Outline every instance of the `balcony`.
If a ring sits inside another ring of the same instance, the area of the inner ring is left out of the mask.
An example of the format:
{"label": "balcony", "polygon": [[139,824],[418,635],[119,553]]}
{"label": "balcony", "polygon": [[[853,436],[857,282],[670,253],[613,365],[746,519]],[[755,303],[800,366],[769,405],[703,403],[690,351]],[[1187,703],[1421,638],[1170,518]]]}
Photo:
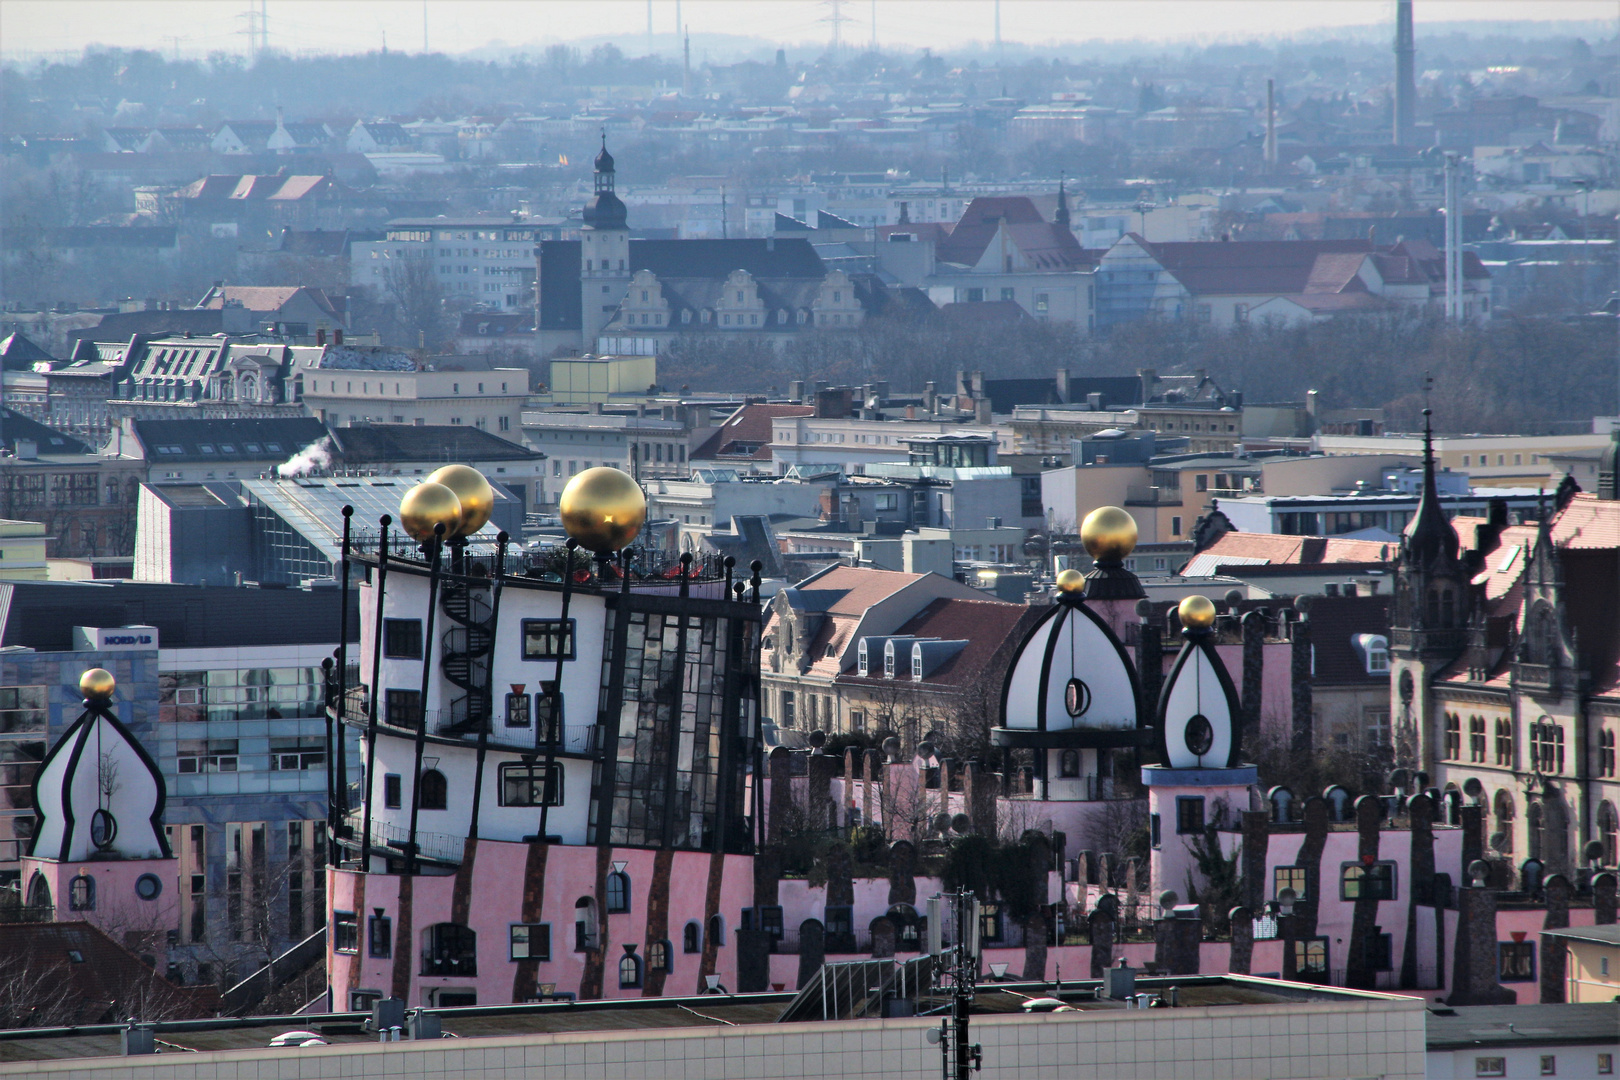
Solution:
{"label": "balcony", "polygon": [[[428,832],[418,829],[416,836],[417,852],[420,859],[448,865],[458,865],[463,855],[465,843],[464,837]],[[409,829],[373,819],[371,826],[371,845],[378,854],[395,858],[404,856],[409,846]],[[364,814],[354,813],[347,818],[351,843],[357,846],[364,831]]]}
{"label": "balcony", "polygon": [[1168,488],[1155,485],[1128,485],[1126,496],[1126,505],[1149,506],[1182,506],[1182,493],[1180,488]]}

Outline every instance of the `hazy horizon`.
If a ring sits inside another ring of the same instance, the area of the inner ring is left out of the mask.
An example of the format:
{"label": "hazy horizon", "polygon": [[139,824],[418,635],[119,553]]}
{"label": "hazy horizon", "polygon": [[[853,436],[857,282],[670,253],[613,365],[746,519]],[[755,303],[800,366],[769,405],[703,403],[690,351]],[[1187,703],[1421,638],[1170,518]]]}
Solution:
{"label": "hazy horizon", "polygon": [[[293,55],[363,53],[382,48],[409,53],[427,51],[458,55],[524,51],[555,44],[611,40],[630,55],[677,49],[676,17],[716,60],[768,45],[821,48],[832,40],[831,13],[840,13],[842,43],[860,49],[875,43],[890,49],[970,49],[994,42],[996,6],[992,0],[845,0],[837,5],[809,0],[347,0],[263,0],[268,47]],[[1109,42],[1160,44],[1279,40],[1387,33],[1393,22],[1394,0],[1029,0],[1004,0],[1000,7],[1001,40],[1013,48],[1062,48]],[[194,59],[218,52],[247,54],[250,0],[0,0],[0,55],[13,62],[74,55],[95,47],[143,48]],[[1549,32],[1615,32],[1620,26],[1612,0],[1608,0],[1425,0],[1418,0],[1414,10],[1420,45],[1424,32],[1517,33],[1545,25]]]}

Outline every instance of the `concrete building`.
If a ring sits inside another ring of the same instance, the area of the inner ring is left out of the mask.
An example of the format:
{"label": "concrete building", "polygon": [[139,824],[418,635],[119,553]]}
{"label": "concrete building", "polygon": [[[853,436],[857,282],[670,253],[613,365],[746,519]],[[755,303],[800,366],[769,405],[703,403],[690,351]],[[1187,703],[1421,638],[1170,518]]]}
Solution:
{"label": "concrete building", "polygon": [[412,371],[377,371],[322,368],[308,372],[303,378],[302,401],[308,411],[330,427],[367,423],[469,426],[511,438],[519,431],[522,408],[528,397],[530,374],[526,368],[495,367],[469,358],[443,358],[432,369]]}
{"label": "concrete building", "polygon": [[420,264],[445,295],[497,312],[527,311],[534,303],[535,255],[542,231],[534,224],[494,214],[488,217],[446,218],[402,218],[388,222],[383,240],[355,242],[351,248],[351,284],[365,289],[380,299],[391,295],[398,281],[408,279],[410,265]]}
{"label": "concrete building", "polygon": [[531,407],[522,410],[522,437],[525,445],[550,458],[544,500],[537,490],[534,503],[555,502],[569,478],[593,466],[611,465],[644,480],[685,478],[691,471],[688,457],[691,432],[685,407],[650,410],[638,405],[627,409],[605,410],[594,404],[583,410]]}
{"label": "concrete building", "polygon": [[47,541],[44,524],[32,521],[0,520],[0,580],[19,581],[43,581],[49,576],[46,553]]}

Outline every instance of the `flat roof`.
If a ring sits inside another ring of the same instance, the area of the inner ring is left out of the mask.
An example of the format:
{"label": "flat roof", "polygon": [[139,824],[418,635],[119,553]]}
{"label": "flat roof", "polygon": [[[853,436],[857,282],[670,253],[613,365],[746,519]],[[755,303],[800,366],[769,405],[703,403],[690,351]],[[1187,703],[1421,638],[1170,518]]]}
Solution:
{"label": "flat roof", "polygon": [[1609,945],[1620,945],[1620,923],[1598,926],[1574,927],[1540,931],[1545,936]]}
{"label": "flat roof", "polygon": [[1620,1036],[1620,1002],[1570,1004],[1525,1004],[1429,1008],[1427,1018],[1427,1050],[1432,1051],[1501,1048],[1574,1043],[1614,1044]]}
{"label": "flat roof", "polygon": [[[801,996],[797,991],[773,992],[424,1009],[439,1016],[445,1038],[490,1038],[582,1032],[626,1032],[777,1024],[788,1021],[787,1010]],[[377,1044],[377,1035],[364,1029],[369,1013],[338,1013],[155,1022],[159,1056],[226,1050],[268,1049],[271,1038],[289,1031],[312,1031],[330,1044]],[[1175,986],[1179,1008],[1199,1008],[1408,1000],[1395,995],[1237,975],[1187,976],[1146,976],[1137,972],[1136,992],[1167,996]],[[54,1060],[120,1055],[119,1024],[0,1031],[0,1063]],[[1098,981],[1065,982],[1059,990],[1044,982],[981,983],[973,1009],[975,1015],[1022,1015],[1026,1001],[1056,997],[1078,1012],[1110,1012],[1118,1022],[1158,1016],[1157,1012],[1128,1010],[1123,1000],[1098,999]]]}

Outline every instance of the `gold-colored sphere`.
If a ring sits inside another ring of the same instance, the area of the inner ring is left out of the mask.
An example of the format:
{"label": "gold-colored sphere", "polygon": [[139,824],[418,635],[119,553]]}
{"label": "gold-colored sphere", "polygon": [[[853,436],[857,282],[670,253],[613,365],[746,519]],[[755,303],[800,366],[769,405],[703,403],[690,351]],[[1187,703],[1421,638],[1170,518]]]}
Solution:
{"label": "gold-colored sphere", "polygon": [[1178,617],[1183,628],[1194,630],[1207,630],[1214,624],[1217,612],[1214,603],[1205,596],[1194,594],[1183,598],[1178,605]]}
{"label": "gold-colored sphere", "polygon": [[97,667],[88,670],[82,674],[78,685],[83,698],[101,701],[109,700],[113,695],[116,685],[115,679],[112,673],[103,668]]}
{"label": "gold-colored sphere", "polygon": [[565,531],[584,548],[599,554],[621,550],[638,536],[646,520],[647,506],[644,492],[632,477],[618,469],[603,466],[589,469],[574,476],[565,487],[559,499],[560,518]]}
{"label": "gold-colored sphere", "polygon": [[1137,526],[1131,515],[1121,507],[1103,506],[1091,511],[1083,521],[1080,533],[1083,545],[1094,560],[1117,560],[1129,556],[1134,549],[1138,536]]}
{"label": "gold-colored sphere", "polygon": [[461,507],[461,520],[458,535],[471,536],[488,522],[493,511],[495,496],[494,488],[483,474],[467,465],[455,464],[441,467],[427,477],[427,482],[438,483],[450,488],[457,496]]}
{"label": "gold-colored sphere", "polygon": [[408,491],[402,499],[399,508],[399,522],[407,533],[421,543],[433,539],[435,525],[443,523],[445,527],[444,538],[455,536],[462,519],[461,504],[455,492],[445,485],[432,481],[419,484]]}
{"label": "gold-colored sphere", "polygon": [[1065,569],[1058,574],[1056,580],[1056,587],[1059,592],[1069,594],[1076,594],[1083,593],[1085,586],[1085,577],[1080,571],[1073,569]]}

